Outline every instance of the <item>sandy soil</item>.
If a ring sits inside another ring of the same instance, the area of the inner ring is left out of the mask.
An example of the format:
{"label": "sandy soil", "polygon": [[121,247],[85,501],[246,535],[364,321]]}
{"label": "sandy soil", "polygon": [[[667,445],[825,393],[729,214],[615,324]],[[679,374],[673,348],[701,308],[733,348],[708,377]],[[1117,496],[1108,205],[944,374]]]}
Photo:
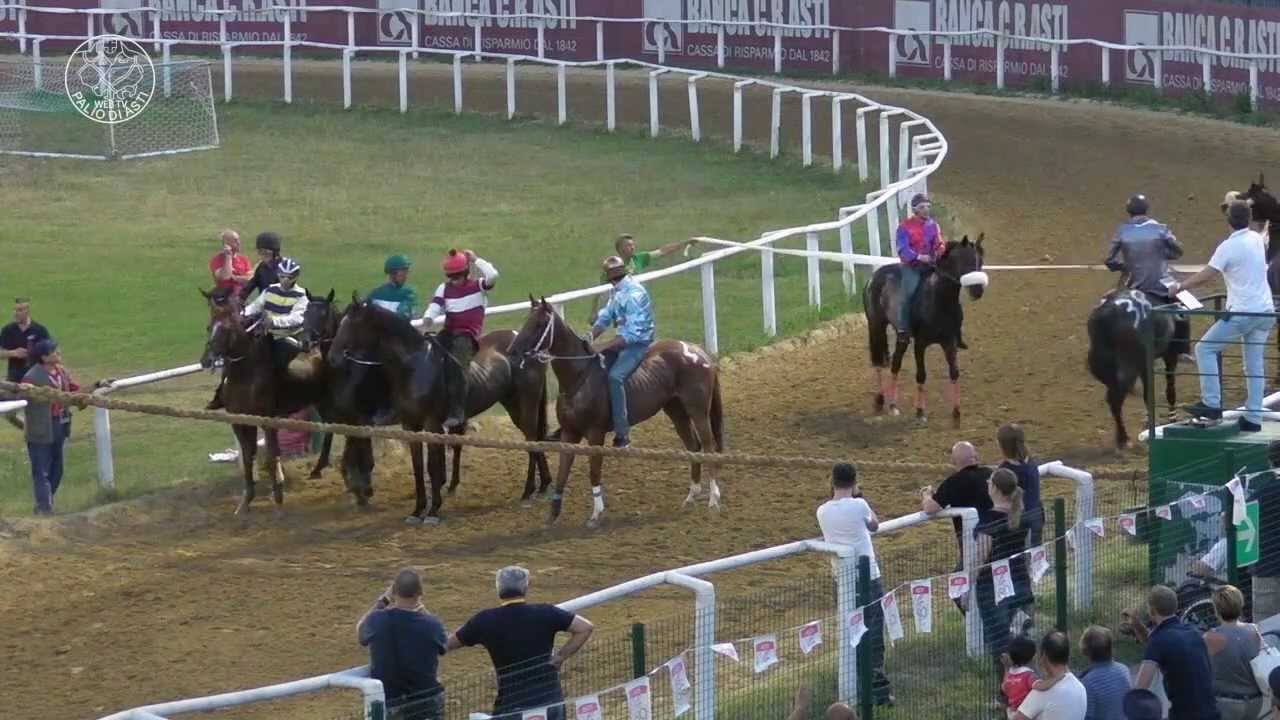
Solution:
{"label": "sandy soil", "polygon": [[[562,523],[546,528],[544,505],[524,510],[515,501],[523,477],[524,457],[479,451],[469,454],[461,492],[446,502],[444,525],[426,530],[399,522],[412,500],[402,458],[385,457],[372,512],[351,511],[337,478],[291,481],[286,519],[233,520],[234,482],[197,492],[175,493],[45,523],[13,522],[0,538],[0,649],[7,659],[0,681],[5,708],[38,710],[47,717],[85,718],[139,704],[288,680],[365,662],[353,638],[353,623],[399,565],[418,564],[427,574],[429,606],[453,626],[490,600],[492,570],[509,563],[525,563],[534,571],[537,597],[560,600],[659,569],[816,534],[812,511],[825,493],[822,473],[728,469],[723,476],[726,510],[714,517],[704,508],[678,510],[687,488],[685,468],[655,464],[606,464],[609,522],[600,532],[582,528],[590,505],[582,469],[575,474]],[[984,299],[967,308],[969,352],[962,354],[965,416],[956,430],[936,408],[931,425],[873,418],[865,333],[857,328],[734,361],[724,377],[728,443],[732,449],[868,459],[943,462],[953,441],[970,437],[994,460],[994,430],[1004,420],[1024,423],[1036,454],[1087,466],[1142,466],[1141,454],[1118,457],[1109,450],[1110,427],[1099,388],[1084,371],[1084,317],[1113,279],[1103,272],[998,273]],[[1224,189],[1242,184],[1280,158],[1273,133],[1203,120],[1078,103],[1019,100],[859,87],[871,97],[912,108],[933,119],[951,141],[951,155],[930,186],[959,219],[951,234],[986,232],[989,263],[1098,262],[1128,193],[1145,190],[1188,246],[1188,262],[1202,262],[1225,229],[1216,208]],[[687,609],[687,598],[671,593],[653,593],[588,613],[609,634],[637,619],[659,617]],[[883,517],[915,510],[915,488],[941,478],[875,472],[864,485]],[[820,560],[796,560],[722,578],[723,594],[781,586],[823,572]],[[924,554],[950,561],[948,527],[937,524],[880,543],[886,566]],[[489,67],[468,67],[467,106],[492,110],[504,105],[499,73]],[[295,82],[296,97],[340,97],[336,63],[304,69]],[[236,93],[278,95],[278,71],[268,63],[237,67]],[[359,67],[356,102],[395,98],[391,67]],[[554,76],[531,72],[520,77],[521,109],[551,112]],[[352,699],[327,697],[274,705],[279,717],[332,717]],[[598,80],[571,77],[571,114],[585,119],[600,116]],[[707,132],[724,133],[730,102],[725,87],[708,85],[701,96]],[[417,68],[409,97],[451,99],[444,66]],[[625,76],[619,100],[625,122],[641,122],[648,115],[641,77]],[[671,82],[664,96],[664,123],[685,124],[684,88]],[[748,130],[757,141],[767,128],[765,96],[748,94]],[[674,433],[656,421],[636,430],[641,446],[675,446]],[[480,652],[449,659],[452,674],[485,666]],[[943,360],[931,352],[931,397],[942,398]],[[1128,490],[1121,482],[1105,488],[1113,508]],[[798,126],[798,99],[786,123]],[[1053,483],[1052,494],[1069,494],[1069,487]]]}

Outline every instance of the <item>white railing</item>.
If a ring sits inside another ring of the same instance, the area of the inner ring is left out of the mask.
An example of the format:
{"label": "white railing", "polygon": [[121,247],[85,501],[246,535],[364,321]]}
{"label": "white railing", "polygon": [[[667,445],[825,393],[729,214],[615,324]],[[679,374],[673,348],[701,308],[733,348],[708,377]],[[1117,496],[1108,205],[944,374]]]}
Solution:
{"label": "white railing", "polygon": [[[716,699],[716,670],[712,647],[718,643],[715,633],[717,604],[714,584],[705,579],[708,575],[809,553],[822,553],[834,557],[833,572],[837,587],[837,617],[845,618],[856,609],[856,559],[850,546],[836,545],[817,540],[803,540],[653,573],[559,603],[560,608],[576,613],[666,584],[687,589],[694,595],[694,672],[699,684],[693,700],[696,718],[714,719]],[[336,684],[335,677],[348,684],[355,678],[368,678],[368,665],[329,674],[272,686],[168,703],[151,705],[107,716],[104,720],[163,720],[168,715],[217,709],[322,690],[331,687],[358,687],[364,691],[366,713],[374,699],[381,701],[380,687],[376,698],[366,686]],[[971,577],[979,566],[974,531],[979,517],[973,508],[943,510],[933,514],[917,512],[883,522],[875,534],[879,536],[900,532],[937,519],[961,518],[962,524],[962,570]],[[1093,486],[1091,474],[1054,461],[1040,465],[1041,475],[1063,477],[1075,481],[1076,528],[1083,528],[1085,520],[1093,518]],[[1072,532],[1077,569],[1075,607],[1088,610],[1092,597],[1092,534],[1088,532]],[[847,636],[847,623],[841,621],[837,629],[839,697],[847,699],[855,698],[857,671],[855,646]],[[973,611],[965,613],[966,655],[979,658],[985,653],[980,613]],[[977,608],[977,582],[969,583],[968,608]]]}
{"label": "white railing", "polygon": [[[718,327],[714,264],[747,250],[760,251],[763,331],[770,337],[777,335],[777,303],[772,247],[778,242],[803,236],[810,251],[819,251],[821,233],[837,233],[846,273],[844,291],[853,292],[853,225],[865,221],[873,257],[857,256],[878,262],[883,252],[879,237],[882,209],[887,229],[895,226],[903,206],[912,191],[927,189],[927,177],[940,167],[949,149],[946,139],[928,119],[902,107],[881,104],[855,93],[808,89],[776,80],[746,78],[724,73],[668,67],[636,60],[577,62],[495,53],[458,52],[416,48],[354,47],[354,23],[348,22],[350,46],[282,41],[286,100],[291,99],[291,44],[338,48],[343,54],[342,70],[345,106],[351,106],[351,59],[354,52],[398,52],[401,110],[407,110],[407,56],[418,52],[452,57],[455,112],[463,112],[463,57],[483,57],[505,61],[508,117],[516,113],[516,74],[518,61],[557,67],[559,122],[565,122],[565,67],[606,69],[606,126],[616,128],[616,67],[634,66],[648,70],[651,134],[658,135],[659,78],[665,75],[682,76],[687,85],[691,133],[696,139],[700,131],[699,82],[725,81],[733,84],[734,150],[741,149],[743,122],[743,88],[754,85],[772,89],[772,156],[779,154],[782,95],[794,93],[802,97],[802,148],[805,164],[813,163],[812,103],[819,98],[831,101],[833,171],[844,171],[843,148],[846,129],[841,120],[844,102],[858,102],[854,125],[858,177],[865,182],[870,176],[867,122],[878,112],[880,189],[868,194],[864,203],[840,208],[836,220],[769,232],[750,242],[715,250],[674,266],[638,275],[639,282],[651,281],[698,269],[702,288],[704,344],[709,352],[718,355]],[[109,410],[94,409],[99,485],[105,489],[114,488],[115,478]],[[198,364],[117,380],[98,392],[109,392],[200,372]],[[547,299],[562,312],[567,302],[608,293],[608,284],[554,294]],[[26,34],[24,16],[20,14],[20,34],[0,33],[32,42],[33,62],[38,61],[41,40],[80,40],[86,36],[34,36]],[[113,9],[77,10],[20,6],[21,11],[88,14],[87,32],[92,33],[94,15],[130,11]],[[821,304],[821,279],[815,255],[808,272],[808,303],[815,306]],[[237,43],[220,43],[224,51],[225,96],[231,98],[231,50]],[[488,307],[489,315],[528,311],[524,302]],[[161,39],[158,29],[154,35],[168,59],[170,46],[188,42]],[[340,11],[349,13],[369,11],[355,8],[307,8],[308,12]],[[0,413],[25,407],[24,400],[0,404]],[[235,11],[210,11],[220,14],[222,38],[226,37],[226,21]],[[154,17],[156,29],[165,11],[145,7]],[[895,174],[893,147],[896,133],[898,154]],[[291,18],[286,12],[282,21],[287,32]]]}

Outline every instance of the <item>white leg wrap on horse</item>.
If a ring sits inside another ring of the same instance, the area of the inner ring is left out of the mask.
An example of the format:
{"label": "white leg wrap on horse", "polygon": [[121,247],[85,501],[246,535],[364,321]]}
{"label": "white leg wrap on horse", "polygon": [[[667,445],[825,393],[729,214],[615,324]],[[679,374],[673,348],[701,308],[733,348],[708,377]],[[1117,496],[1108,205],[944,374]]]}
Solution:
{"label": "white leg wrap on horse", "polygon": [[710,479],[709,507],[716,508],[720,507],[721,492],[715,479]]}
{"label": "white leg wrap on horse", "polygon": [[689,493],[684,502],[685,506],[696,500],[702,495],[702,488],[701,483],[695,483],[691,482]]}
{"label": "white leg wrap on horse", "polygon": [[593,516],[597,516],[605,510],[604,506],[603,489],[600,485],[592,488],[593,502]]}

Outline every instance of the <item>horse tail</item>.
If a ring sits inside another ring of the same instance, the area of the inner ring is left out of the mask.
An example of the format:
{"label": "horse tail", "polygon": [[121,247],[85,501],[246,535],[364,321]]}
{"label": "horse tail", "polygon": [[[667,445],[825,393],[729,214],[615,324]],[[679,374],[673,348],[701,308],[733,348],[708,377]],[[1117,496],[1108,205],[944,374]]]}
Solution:
{"label": "horse tail", "polygon": [[1138,375],[1138,358],[1123,356],[1138,349],[1138,340],[1125,324],[1115,322],[1114,313],[1107,313],[1105,305],[1095,310],[1090,316],[1087,324],[1089,343],[1087,366],[1091,374],[1106,387],[1119,389],[1130,394],[1134,389]]}
{"label": "horse tail", "polygon": [[722,453],[725,449],[723,426],[723,412],[720,382],[718,372],[714,378],[709,414],[709,419],[714,440],[716,446],[715,451]]}
{"label": "horse tail", "polygon": [[871,291],[876,279],[874,278],[864,286],[862,293],[863,307],[868,326],[870,359],[873,367],[883,367],[887,365],[889,352],[887,330],[887,324],[879,317],[881,310],[873,303]]}

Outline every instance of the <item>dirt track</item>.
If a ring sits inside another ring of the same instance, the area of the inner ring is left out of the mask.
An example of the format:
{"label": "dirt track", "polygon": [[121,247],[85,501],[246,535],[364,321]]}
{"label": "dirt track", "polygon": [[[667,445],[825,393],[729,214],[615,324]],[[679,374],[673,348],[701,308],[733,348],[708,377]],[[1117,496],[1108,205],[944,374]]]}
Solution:
{"label": "dirt track", "polygon": [[[821,474],[725,471],[725,513],[709,518],[705,508],[680,512],[688,471],[680,467],[607,464],[609,526],[598,533],[582,529],[589,504],[581,470],[570,487],[566,518],[554,529],[543,526],[545,506],[525,511],[514,502],[525,461],[513,455],[474,451],[459,495],[446,501],[446,524],[434,529],[407,528],[399,521],[412,498],[402,472],[380,476],[375,511],[356,515],[345,504],[338,479],[292,483],[287,519],[272,523],[264,512],[244,525],[231,519],[231,486],[20,528],[0,544],[0,649],[8,660],[0,679],[4,707],[59,718],[84,718],[148,702],[283,681],[365,662],[352,637],[355,619],[399,564],[420,565],[428,578],[428,605],[453,627],[489,599],[493,569],[515,561],[532,567],[538,597],[560,600],[654,570],[815,534],[812,511],[825,491]],[[1187,262],[1202,262],[1224,229],[1216,208],[1223,191],[1276,164],[1275,133],[1208,121],[1076,103],[1044,102],[866,88],[869,97],[907,106],[933,119],[951,141],[951,155],[930,186],[961,221],[951,234],[987,232],[988,262],[1097,262],[1129,192],[1143,190],[1188,246]],[[1004,420],[1022,421],[1037,455],[1089,465],[1119,461],[1106,448],[1111,433],[1100,390],[1084,372],[1084,317],[1111,280],[1105,273],[997,273],[985,299],[968,307],[970,352],[962,353],[965,415],[960,430],[949,428],[938,409],[929,426],[869,420],[871,380],[861,331],[734,363],[724,380],[729,445],[744,450],[940,462],[954,439],[971,437],[991,459],[995,427]],[[883,517],[915,510],[913,489],[939,477],[869,476],[864,487]],[[687,606],[681,595],[656,595],[590,612],[596,623],[610,629]],[[814,561],[796,561],[725,579],[727,590],[778,584],[822,570]],[[489,69],[469,69],[468,106],[497,109],[502,88]],[[521,77],[522,110],[553,110],[552,76]],[[890,558],[948,541],[946,526],[939,525],[884,544]],[[709,133],[727,128],[728,95],[708,86],[701,100]],[[274,66],[237,69],[236,92],[274,92]],[[416,76],[410,98],[449,97],[443,67]],[[647,107],[633,77],[620,99],[626,121],[639,121]],[[640,445],[674,445],[674,433],[657,421],[636,430]],[[683,123],[683,89],[673,83],[663,101],[671,124]],[[768,126],[761,96],[750,96],[747,125],[755,137]],[[573,81],[571,114],[599,115],[580,100],[600,98]],[[931,395],[941,399],[942,362],[934,350]],[[319,82],[298,78],[296,96],[320,96]],[[386,67],[361,68],[355,87],[366,88]],[[307,702],[280,704],[284,717],[301,717]],[[381,77],[376,95],[393,98],[394,81]],[[340,92],[333,63],[323,81]],[[1118,462],[1141,466],[1143,458],[1131,454]],[[476,652],[461,662],[484,664]]]}

